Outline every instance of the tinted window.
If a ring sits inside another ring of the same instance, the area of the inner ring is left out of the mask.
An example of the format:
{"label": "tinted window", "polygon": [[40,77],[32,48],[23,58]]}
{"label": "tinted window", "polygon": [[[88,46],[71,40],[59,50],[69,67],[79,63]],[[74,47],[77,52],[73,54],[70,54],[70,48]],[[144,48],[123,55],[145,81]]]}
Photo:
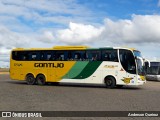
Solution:
{"label": "tinted window", "polygon": [[27,51],[13,51],[12,54],[12,59],[17,60],[23,60],[21,61],[29,60],[30,59],[29,52]]}
{"label": "tinted window", "polygon": [[160,63],[158,62],[150,62],[150,66],[151,67],[147,66],[147,74],[155,75],[159,75],[160,73]]}
{"label": "tinted window", "polygon": [[100,61],[101,59],[101,51],[99,50],[100,51],[96,50],[90,50],[86,52],[86,59],[90,61]]}
{"label": "tinted window", "polygon": [[120,61],[125,71],[126,71],[132,74],[136,74],[136,68],[135,59],[131,51],[127,50],[119,50]]}
{"label": "tinted window", "polygon": [[[48,51],[13,51],[12,53],[12,57],[14,60],[25,61],[36,61],[43,60],[41,61],[46,60],[50,60],[46,57],[50,57],[46,54],[48,54]],[[51,58],[52,53],[53,52],[49,52]]]}
{"label": "tinted window", "polygon": [[105,61],[109,61],[118,62],[118,59],[117,50],[102,50],[102,60]]}
{"label": "tinted window", "polygon": [[55,60],[58,61],[66,61],[67,59],[67,55],[68,57],[67,52],[68,51],[56,51],[55,54]]}
{"label": "tinted window", "polygon": [[89,61],[101,61],[101,57],[103,61],[113,61],[117,62],[118,60],[117,54],[117,50],[86,50],[70,50],[66,51],[60,50],[57,51],[53,50],[38,50],[36,51],[13,51],[12,54],[12,58],[15,60],[30,61],[34,60],[33,61],[37,60],[35,61]]}
{"label": "tinted window", "polygon": [[38,52],[34,52],[32,53],[31,51],[30,55],[31,53],[30,57],[31,55],[31,60],[36,61],[34,60],[39,60],[39,58],[38,54],[39,56]]}
{"label": "tinted window", "polygon": [[56,60],[55,57],[55,51],[45,51],[45,60],[49,61],[53,61]]}
{"label": "tinted window", "polygon": [[45,52],[40,52],[39,60],[40,59],[41,60],[45,60]]}
{"label": "tinted window", "polygon": [[157,66],[150,66],[152,67],[148,67],[147,72],[147,74],[156,75],[158,75],[159,69],[159,67]]}
{"label": "tinted window", "polygon": [[86,60],[86,52],[84,51],[68,51],[68,55],[67,60],[70,60],[73,61],[71,60],[76,61],[82,61]]}

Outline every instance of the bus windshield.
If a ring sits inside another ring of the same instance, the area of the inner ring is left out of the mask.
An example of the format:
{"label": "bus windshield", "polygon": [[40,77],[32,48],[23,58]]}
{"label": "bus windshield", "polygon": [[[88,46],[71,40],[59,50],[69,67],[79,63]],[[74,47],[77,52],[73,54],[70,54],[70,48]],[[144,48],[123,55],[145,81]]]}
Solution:
{"label": "bus windshield", "polygon": [[142,57],[141,52],[134,50],[133,52],[135,57],[138,59],[136,59],[137,69],[138,75],[144,75],[145,73],[145,68],[144,70],[145,66],[144,68],[144,62]]}

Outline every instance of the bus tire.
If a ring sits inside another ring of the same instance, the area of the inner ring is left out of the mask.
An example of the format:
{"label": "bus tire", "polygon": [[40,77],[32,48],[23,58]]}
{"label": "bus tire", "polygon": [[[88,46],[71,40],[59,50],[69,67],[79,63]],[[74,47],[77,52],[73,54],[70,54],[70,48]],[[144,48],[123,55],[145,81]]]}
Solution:
{"label": "bus tire", "polygon": [[38,76],[37,74],[36,80],[38,85],[45,85],[46,83],[46,79],[44,75],[43,74],[39,74]]}
{"label": "bus tire", "polygon": [[106,77],[105,80],[105,84],[107,88],[115,88],[116,84],[116,82],[115,78],[108,76],[110,77]]}
{"label": "bus tire", "polygon": [[34,77],[33,74],[27,74],[26,76],[26,80],[28,85],[33,85],[37,82],[36,81]]}

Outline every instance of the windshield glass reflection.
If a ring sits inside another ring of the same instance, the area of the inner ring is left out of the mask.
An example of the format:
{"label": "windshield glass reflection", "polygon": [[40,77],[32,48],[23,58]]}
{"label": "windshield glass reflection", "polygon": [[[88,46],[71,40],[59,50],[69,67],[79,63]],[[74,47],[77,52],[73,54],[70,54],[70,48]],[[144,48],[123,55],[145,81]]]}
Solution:
{"label": "windshield glass reflection", "polygon": [[141,54],[142,53],[136,50],[133,52],[135,57],[136,57],[137,68],[139,76],[140,75],[144,75],[145,73],[145,69],[143,68],[145,68],[143,59]]}

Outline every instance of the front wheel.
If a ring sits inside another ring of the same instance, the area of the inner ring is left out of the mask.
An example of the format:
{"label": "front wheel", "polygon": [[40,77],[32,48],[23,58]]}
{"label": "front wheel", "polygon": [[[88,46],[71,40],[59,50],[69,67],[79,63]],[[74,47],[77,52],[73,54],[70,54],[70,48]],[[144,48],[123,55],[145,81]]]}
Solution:
{"label": "front wheel", "polygon": [[45,85],[46,83],[46,79],[44,75],[42,74],[41,74],[37,76],[36,79],[38,85]]}
{"label": "front wheel", "polygon": [[114,78],[112,77],[106,77],[105,79],[105,83],[107,88],[114,88],[116,86],[116,82]]}
{"label": "front wheel", "polygon": [[26,77],[27,84],[29,85],[33,85],[37,82],[36,81],[33,75],[32,74],[28,74]]}

